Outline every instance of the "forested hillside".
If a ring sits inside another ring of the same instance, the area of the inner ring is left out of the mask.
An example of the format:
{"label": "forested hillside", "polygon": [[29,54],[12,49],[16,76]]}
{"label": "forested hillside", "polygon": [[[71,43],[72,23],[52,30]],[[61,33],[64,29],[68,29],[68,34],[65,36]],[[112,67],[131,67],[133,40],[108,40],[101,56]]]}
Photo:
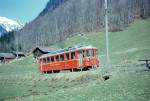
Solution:
{"label": "forested hillside", "polygon": [[51,11],[57,8],[58,6],[59,8],[59,4],[60,5],[67,1],[68,0],[49,0],[49,1],[46,6],[43,10],[39,15],[40,16],[42,16],[46,14],[46,13]]}
{"label": "forested hillside", "polygon": [[[27,51],[36,46],[48,46],[66,39],[67,38],[83,32],[91,32],[102,31],[103,28],[105,24],[104,23],[105,10],[104,7],[104,0],[57,0],[58,2],[60,1],[61,3],[53,3],[57,5],[58,6],[47,6],[53,4],[49,3],[56,0],[50,0],[46,7],[39,15],[35,20],[25,25],[25,27],[19,31],[14,33],[15,37],[15,39],[6,44],[8,46],[15,47],[7,44],[11,44],[19,42],[20,49],[24,51]],[[142,19],[146,18],[150,16],[150,0],[108,0],[109,14],[109,30],[112,31],[118,31],[122,30],[136,19]],[[0,48],[5,50],[9,48],[3,48],[4,44],[0,43]]]}

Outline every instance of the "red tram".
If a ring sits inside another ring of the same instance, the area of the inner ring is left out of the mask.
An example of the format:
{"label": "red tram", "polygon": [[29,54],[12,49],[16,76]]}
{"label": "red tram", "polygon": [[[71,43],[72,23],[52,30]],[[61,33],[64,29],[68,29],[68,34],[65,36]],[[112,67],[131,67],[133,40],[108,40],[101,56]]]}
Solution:
{"label": "red tram", "polygon": [[38,58],[39,69],[40,71],[45,73],[46,72],[59,72],[61,70],[72,70],[70,71],[77,70],[86,70],[93,67],[99,67],[98,51],[97,48],[90,46],[84,46],[86,47],[70,48],[61,50],[51,53],[43,55],[42,56]]}

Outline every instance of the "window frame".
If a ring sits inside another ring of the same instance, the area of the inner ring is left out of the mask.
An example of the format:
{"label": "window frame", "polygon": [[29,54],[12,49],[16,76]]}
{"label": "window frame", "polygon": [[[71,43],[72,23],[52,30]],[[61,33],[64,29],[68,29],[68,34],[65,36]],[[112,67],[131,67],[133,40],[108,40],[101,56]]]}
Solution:
{"label": "window frame", "polygon": [[51,59],[50,58],[51,62],[55,62],[55,57],[53,56],[50,57]]}
{"label": "window frame", "polygon": [[91,57],[92,53],[91,55],[92,52],[91,49],[86,49],[86,57]]}
{"label": "window frame", "polygon": [[[65,54],[66,60],[70,60],[70,52],[66,53]],[[68,56],[67,57],[67,55],[68,55]]]}
{"label": "window frame", "polygon": [[55,60],[56,62],[60,61],[59,56],[60,55],[55,55]]}
{"label": "window frame", "polygon": [[45,58],[47,59],[47,63],[51,62],[50,59],[51,61],[50,57]]}
{"label": "window frame", "polygon": [[46,61],[47,58],[43,58],[43,63],[47,63],[47,59]]}
{"label": "window frame", "polygon": [[65,60],[64,55],[65,54],[60,54],[60,59],[58,60],[63,61]]}
{"label": "window frame", "polygon": [[71,54],[71,60],[77,59],[76,58],[75,51],[72,51]]}

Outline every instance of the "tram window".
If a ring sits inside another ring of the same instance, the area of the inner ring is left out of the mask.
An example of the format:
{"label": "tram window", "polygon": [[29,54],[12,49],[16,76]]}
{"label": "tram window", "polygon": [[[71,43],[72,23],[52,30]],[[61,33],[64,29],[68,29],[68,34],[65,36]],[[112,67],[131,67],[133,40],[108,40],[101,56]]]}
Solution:
{"label": "tram window", "polygon": [[95,54],[94,56],[95,50],[92,50],[92,55],[94,58]]}
{"label": "tram window", "polygon": [[85,51],[84,49],[83,52],[83,57],[85,57],[85,53],[84,55]]}
{"label": "tram window", "polygon": [[75,59],[75,52],[71,52],[71,59]]}
{"label": "tram window", "polygon": [[91,56],[91,50],[86,50],[86,56],[89,57]]}
{"label": "tram window", "polygon": [[54,62],[54,57],[52,56],[51,58],[51,62]]}
{"label": "tram window", "polygon": [[58,55],[55,57],[57,62],[58,60],[59,62],[59,56]]}
{"label": "tram window", "polygon": [[46,63],[46,58],[44,58],[43,61],[43,63]]}
{"label": "tram window", "polygon": [[47,61],[48,62],[50,62],[50,58],[48,56]]}
{"label": "tram window", "polygon": [[64,61],[64,55],[62,53],[60,56],[60,61]]}
{"label": "tram window", "polygon": [[96,50],[94,50],[94,56],[96,56]]}
{"label": "tram window", "polygon": [[39,62],[40,62],[41,64],[42,60],[41,58]]}
{"label": "tram window", "polygon": [[78,50],[78,55],[81,59],[81,55],[83,58],[83,54],[84,55],[82,50]]}
{"label": "tram window", "polygon": [[40,62],[42,62],[42,59],[40,59]]}
{"label": "tram window", "polygon": [[69,53],[66,53],[66,59],[69,60]]}

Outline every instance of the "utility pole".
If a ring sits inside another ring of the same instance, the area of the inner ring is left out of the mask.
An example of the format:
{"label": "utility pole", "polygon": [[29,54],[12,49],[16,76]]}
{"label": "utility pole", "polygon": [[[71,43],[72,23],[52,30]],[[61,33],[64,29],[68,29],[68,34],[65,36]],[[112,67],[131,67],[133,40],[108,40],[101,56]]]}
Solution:
{"label": "utility pole", "polygon": [[17,38],[16,43],[16,50],[17,52],[16,53],[17,57],[16,57],[18,60],[18,49],[19,47],[18,46],[19,42],[17,37],[16,40]]}
{"label": "utility pole", "polygon": [[107,63],[108,65],[110,61],[109,54],[109,41],[108,28],[108,4],[107,0],[105,0],[105,33],[106,37],[105,35],[106,39],[106,53]]}

